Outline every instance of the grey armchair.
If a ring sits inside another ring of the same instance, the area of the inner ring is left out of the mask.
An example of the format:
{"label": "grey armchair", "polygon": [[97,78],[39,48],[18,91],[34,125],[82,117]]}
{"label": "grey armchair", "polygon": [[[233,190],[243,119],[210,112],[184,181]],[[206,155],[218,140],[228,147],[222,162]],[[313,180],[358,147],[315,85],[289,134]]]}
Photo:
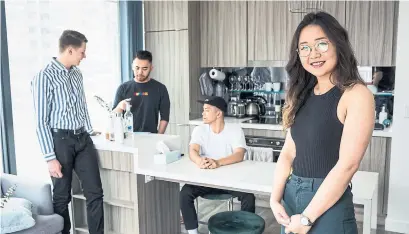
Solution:
{"label": "grey armchair", "polygon": [[15,232],[15,234],[58,234],[62,232],[63,226],[63,219],[59,214],[54,214],[53,209],[51,190],[51,186],[50,184],[35,182],[30,182],[26,179],[14,175],[6,174],[1,174],[1,187],[3,192],[15,184],[17,184],[17,188],[12,196],[26,199],[33,203],[33,217],[36,222],[35,226],[25,230]]}

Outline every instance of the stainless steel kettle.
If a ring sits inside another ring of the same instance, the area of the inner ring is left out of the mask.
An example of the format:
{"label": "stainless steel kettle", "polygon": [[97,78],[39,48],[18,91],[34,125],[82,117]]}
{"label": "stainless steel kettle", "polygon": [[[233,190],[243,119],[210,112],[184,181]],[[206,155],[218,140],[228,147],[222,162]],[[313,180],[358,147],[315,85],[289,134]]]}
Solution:
{"label": "stainless steel kettle", "polygon": [[246,115],[249,116],[259,116],[260,114],[260,107],[257,103],[253,102],[248,102],[246,106]]}

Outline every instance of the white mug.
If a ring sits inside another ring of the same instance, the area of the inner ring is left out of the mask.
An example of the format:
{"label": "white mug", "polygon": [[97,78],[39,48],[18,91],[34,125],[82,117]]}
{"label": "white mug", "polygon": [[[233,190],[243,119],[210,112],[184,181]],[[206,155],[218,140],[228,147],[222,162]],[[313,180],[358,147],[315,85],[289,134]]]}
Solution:
{"label": "white mug", "polygon": [[272,86],[273,86],[271,82],[266,82],[264,86],[265,87],[265,91],[271,91],[272,90]]}

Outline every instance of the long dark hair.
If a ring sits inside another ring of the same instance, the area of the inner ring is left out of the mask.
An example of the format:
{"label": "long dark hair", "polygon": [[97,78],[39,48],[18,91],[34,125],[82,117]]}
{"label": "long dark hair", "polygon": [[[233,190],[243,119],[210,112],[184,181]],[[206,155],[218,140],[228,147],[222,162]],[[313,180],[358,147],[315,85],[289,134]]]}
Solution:
{"label": "long dark hair", "polygon": [[291,44],[289,60],[286,69],[289,76],[289,88],[286,99],[286,104],[283,111],[283,124],[285,129],[289,128],[294,123],[294,119],[297,112],[304,103],[306,99],[307,95],[309,95],[317,83],[316,77],[304,69],[297,52],[300,34],[303,28],[309,25],[315,25],[320,26],[327,36],[331,43],[336,49],[337,63],[330,77],[331,82],[339,88],[343,90],[356,84],[364,84],[364,82],[360,76],[358,71],[356,59],[346,31],[333,16],[325,12],[318,12],[316,13],[310,13],[306,15],[298,26],[294,34]]}

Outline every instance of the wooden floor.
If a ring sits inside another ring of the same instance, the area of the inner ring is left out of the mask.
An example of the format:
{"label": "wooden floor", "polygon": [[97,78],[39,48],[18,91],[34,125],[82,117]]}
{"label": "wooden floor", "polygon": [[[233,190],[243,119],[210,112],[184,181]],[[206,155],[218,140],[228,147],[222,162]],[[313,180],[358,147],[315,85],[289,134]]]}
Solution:
{"label": "wooden floor", "polygon": [[[227,203],[225,202],[204,200],[199,198],[199,220],[207,222],[207,221],[212,215],[222,211],[227,211]],[[269,208],[257,207],[255,212],[264,219],[266,223],[265,234],[280,234],[280,225],[276,222],[272,212]],[[383,225],[379,225],[377,230],[372,230],[371,234],[397,234],[399,233],[385,231]],[[207,225],[203,225],[199,224],[199,233],[204,234],[208,233]],[[358,223],[359,234],[363,233],[362,232],[362,223]],[[234,204],[234,210],[240,210],[240,204]],[[187,233],[183,224],[181,228],[183,234]]]}

